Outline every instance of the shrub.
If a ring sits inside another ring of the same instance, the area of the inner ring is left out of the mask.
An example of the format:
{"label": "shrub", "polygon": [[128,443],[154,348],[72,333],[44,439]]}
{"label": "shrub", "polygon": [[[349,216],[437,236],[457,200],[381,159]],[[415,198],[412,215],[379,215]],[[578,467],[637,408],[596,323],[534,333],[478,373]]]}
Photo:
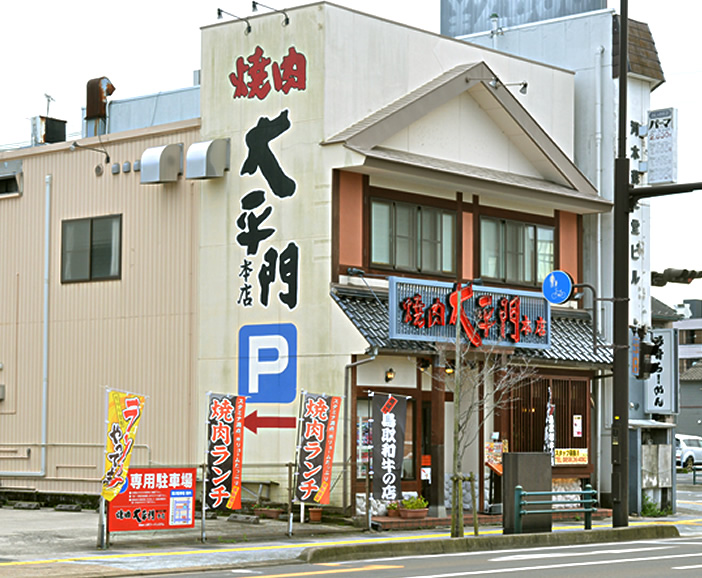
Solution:
{"label": "shrub", "polygon": [[406,509],[420,509],[427,508],[428,504],[427,500],[420,495],[408,498],[402,500],[402,507]]}

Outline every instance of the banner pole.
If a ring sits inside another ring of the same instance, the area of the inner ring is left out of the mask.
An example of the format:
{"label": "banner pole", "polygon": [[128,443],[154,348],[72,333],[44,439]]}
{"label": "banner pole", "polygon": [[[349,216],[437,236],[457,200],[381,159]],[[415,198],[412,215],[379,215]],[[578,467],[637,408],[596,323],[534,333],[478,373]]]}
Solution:
{"label": "banner pole", "polygon": [[202,487],[201,521],[201,540],[204,544],[206,541],[206,528],[205,524],[206,514],[207,478],[208,468],[207,470],[209,447],[209,419],[210,405],[211,391],[208,391],[206,395],[207,399],[206,404],[206,419],[204,420],[205,424],[205,440],[204,455],[205,459],[203,464]]}
{"label": "banner pole", "polygon": [[372,442],[369,449],[368,461],[366,469],[365,489],[366,499],[366,529],[370,531],[371,529],[371,502],[370,479],[372,466],[374,468],[375,462],[374,458],[375,446],[375,440],[372,435],[374,427],[374,413],[373,409],[374,397],[374,392],[369,392],[370,406],[370,417],[369,421],[371,429],[371,436]]}
{"label": "banner pole", "polygon": [[292,507],[294,491],[293,486],[293,471],[294,465],[291,461],[287,464],[288,472],[288,527],[287,536],[293,536],[293,509]]}
{"label": "banner pole", "polygon": [[[305,391],[301,390],[299,398],[299,406],[297,424],[297,432],[294,462],[294,466],[299,469],[299,454],[302,443],[302,425],[305,395]],[[290,506],[290,534],[292,534],[292,521],[293,517],[292,508],[292,501],[295,499],[298,471],[293,474],[292,480],[295,485],[292,494]],[[304,523],[304,502],[300,502],[300,523]]]}
{"label": "banner pole", "polygon": [[98,539],[97,548],[104,550],[105,548],[105,499],[101,494],[99,502],[99,518],[98,535]]}
{"label": "banner pole", "polygon": [[202,493],[201,516],[201,542],[204,543],[206,542],[206,530],[205,526],[206,510],[206,486],[207,464],[203,462],[202,467]]}
{"label": "banner pole", "polygon": [[[105,500],[101,490],[99,509],[98,542],[98,547],[101,549],[105,549],[106,545],[105,526]],[[109,409],[109,395],[110,389],[106,386],[105,391],[104,418],[104,427],[103,438],[105,441],[105,447],[102,460],[103,462],[103,478],[101,481],[101,489],[102,487],[102,481],[104,481],[105,473],[105,465],[107,450],[107,436]]]}

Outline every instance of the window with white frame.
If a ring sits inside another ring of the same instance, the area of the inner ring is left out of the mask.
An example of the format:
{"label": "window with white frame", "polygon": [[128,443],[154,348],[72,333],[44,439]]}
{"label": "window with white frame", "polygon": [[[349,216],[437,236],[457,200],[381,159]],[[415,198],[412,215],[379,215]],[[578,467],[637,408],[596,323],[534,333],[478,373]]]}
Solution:
{"label": "window with white frame", "polygon": [[66,220],[62,224],[62,246],[61,279],[62,283],[80,282],[119,279],[121,275],[121,214],[100,217]]}
{"label": "window with white frame", "polygon": [[508,283],[539,285],[554,268],[554,231],[553,227],[495,218],[483,217],[481,221],[481,278],[492,279]]}
{"label": "window with white frame", "polygon": [[438,208],[381,199],[372,199],[370,220],[371,236],[371,266],[432,274],[450,274],[455,272],[455,213]]}

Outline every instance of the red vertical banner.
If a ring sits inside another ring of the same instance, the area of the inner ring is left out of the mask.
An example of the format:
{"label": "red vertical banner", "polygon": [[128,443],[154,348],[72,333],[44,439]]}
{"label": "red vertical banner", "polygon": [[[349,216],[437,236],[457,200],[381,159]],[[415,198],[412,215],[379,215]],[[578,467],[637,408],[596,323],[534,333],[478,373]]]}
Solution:
{"label": "red vertical banner", "polygon": [[296,499],[301,502],[312,502],[320,504],[329,504],[331,474],[340,403],[340,398],[325,395],[305,393],[302,402],[303,406],[299,457],[297,467]]}
{"label": "red vertical banner", "polygon": [[330,500],[330,495],[333,460],[336,434],[338,425],[339,413],[341,402],[341,397],[331,397],[329,414],[329,418],[327,426],[326,445],[324,456],[322,472],[322,480],[320,485],[320,489],[314,497],[314,501],[320,504],[328,504]]}
{"label": "red vertical banner", "polygon": [[245,409],[245,398],[232,395],[210,393],[208,403],[207,434],[208,439],[207,464],[207,473],[205,489],[205,500],[208,509],[217,509],[224,505],[232,509],[241,508],[241,473],[243,450],[243,424]]}
{"label": "red vertical banner", "polygon": [[227,508],[234,510],[241,509],[241,490],[242,476],[243,454],[243,441],[246,399],[242,396],[237,396],[235,404],[235,408],[233,430],[233,450],[231,495],[227,502]]}

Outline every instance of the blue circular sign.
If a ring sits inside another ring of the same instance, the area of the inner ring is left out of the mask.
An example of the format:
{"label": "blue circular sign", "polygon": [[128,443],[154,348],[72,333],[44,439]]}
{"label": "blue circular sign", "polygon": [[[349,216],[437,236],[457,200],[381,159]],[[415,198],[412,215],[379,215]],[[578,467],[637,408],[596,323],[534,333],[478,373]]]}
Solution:
{"label": "blue circular sign", "polygon": [[562,304],[569,300],[572,296],[574,287],[574,283],[572,277],[566,271],[556,270],[548,274],[544,280],[542,286],[542,292],[547,301],[556,305]]}

